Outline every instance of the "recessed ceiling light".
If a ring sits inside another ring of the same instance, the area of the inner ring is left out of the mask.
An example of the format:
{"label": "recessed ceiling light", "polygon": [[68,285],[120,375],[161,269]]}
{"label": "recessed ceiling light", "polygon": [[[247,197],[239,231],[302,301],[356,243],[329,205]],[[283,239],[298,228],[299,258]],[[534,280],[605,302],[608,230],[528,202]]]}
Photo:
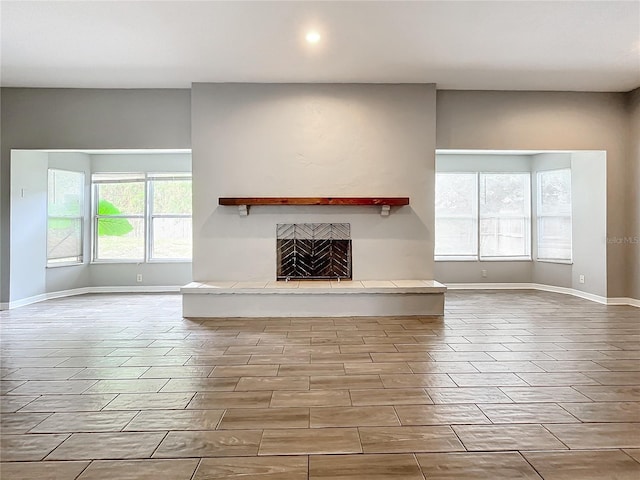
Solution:
{"label": "recessed ceiling light", "polygon": [[309,31],[306,36],[306,38],[307,42],[312,43],[314,44],[319,42],[320,38],[321,38],[319,33],[315,31]]}

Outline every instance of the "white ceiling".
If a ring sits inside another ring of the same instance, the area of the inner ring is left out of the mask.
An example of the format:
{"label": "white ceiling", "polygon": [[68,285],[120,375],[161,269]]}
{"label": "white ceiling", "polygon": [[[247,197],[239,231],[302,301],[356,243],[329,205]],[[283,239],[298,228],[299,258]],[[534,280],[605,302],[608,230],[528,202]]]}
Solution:
{"label": "white ceiling", "polygon": [[[465,1],[307,2],[121,1],[1,1],[1,82],[2,86],[135,88],[188,87],[194,82],[336,82],[435,83],[442,89],[628,91],[640,86],[640,0],[572,1]],[[303,38],[312,27],[322,34],[320,43],[312,47]]]}

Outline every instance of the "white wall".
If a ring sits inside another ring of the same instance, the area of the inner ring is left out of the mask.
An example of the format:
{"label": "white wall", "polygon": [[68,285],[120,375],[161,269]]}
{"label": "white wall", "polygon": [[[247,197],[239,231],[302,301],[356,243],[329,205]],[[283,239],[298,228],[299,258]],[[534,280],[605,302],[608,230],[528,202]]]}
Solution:
{"label": "white wall", "polygon": [[91,154],[91,173],[112,172],[134,172],[138,173],[143,172],[159,173],[166,172],[191,172],[191,153],[184,153],[177,152],[173,153],[109,153]]}
{"label": "white wall", "polygon": [[[541,150],[581,150],[606,151],[607,207],[607,235],[617,237],[626,235],[632,203],[629,197],[632,188],[627,185],[635,180],[629,176],[631,156],[627,155],[628,143],[628,116],[625,94],[612,93],[550,92],[450,91],[445,90],[437,92],[437,148],[442,149]],[[627,248],[610,243],[607,247],[607,296],[612,297],[624,297],[628,294],[627,281],[631,267]]]}
{"label": "white wall", "polygon": [[10,302],[24,298],[41,294],[45,291],[47,200],[47,189],[48,179],[47,175],[48,157],[47,152],[30,152],[14,152],[11,171],[11,217],[10,240],[11,244],[20,246],[11,257],[10,268],[12,273],[10,286],[11,292]]}
{"label": "white wall", "polygon": [[[532,279],[533,261],[477,261],[439,261],[435,262],[435,280],[445,284],[456,283],[531,283]],[[486,277],[482,277],[482,270],[486,270]]]}
{"label": "white wall", "polygon": [[466,154],[458,153],[449,153],[439,151],[436,155],[436,172],[530,172],[531,168],[531,155],[525,154],[470,153]]}
{"label": "white wall", "polygon": [[[608,252],[606,239],[607,235],[607,165],[604,152],[573,152],[571,156],[572,182],[572,231],[573,245],[572,288],[606,297],[608,280],[607,273]],[[585,275],[585,284],[579,284],[579,275]]]}
{"label": "white wall", "polygon": [[[192,91],[192,136],[194,191],[194,280],[274,280],[276,267],[275,232],[277,223],[302,222],[348,222],[352,226],[354,279],[432,278],[433,274],[433,200],[435,133],[435,89],[433,85],[382,85],[194,84]],[[239,217],[236,208],[216,205],[220,196],[409,196],[412,205],[392,210],[390,217],[381,217],[377,207],[253,207],[248,217]]]}

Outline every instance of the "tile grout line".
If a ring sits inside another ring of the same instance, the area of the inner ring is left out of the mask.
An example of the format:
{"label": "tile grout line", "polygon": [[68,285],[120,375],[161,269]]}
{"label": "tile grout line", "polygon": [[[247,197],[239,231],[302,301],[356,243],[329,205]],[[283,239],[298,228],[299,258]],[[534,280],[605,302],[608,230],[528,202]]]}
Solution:
{"label": "tile grout line", "polygon": [[[465,451],[466,452],[470,452],[467,447],[463,440],[460,437],[457,431],[455,430],[454,425],[450,424],[446,426],[450,427],[448,428],[451,430],[458,440],[463,447]],[[473,404],[477,407],[478,409],[477,404]]]}
{"label": "tile grout line", "polygon": [[163,437],[158,443],[149,456],[148,459],[153,459],[153,455],[156,453],[160,446],[168,436],[171,431],[169,429],[164,435]]}
{"label": "tile grout line", "polygon": [[544,480],[544,478],[541,472],[538,471],[535,467],[522,452],[523,451],[517,451],[518,455],[531,467],[542,480]]}
{"label": "tile grout line", "polygon": [[195,476],[202,463],[203,457],[199,458],[195,468],[190,477],[189,480],[194,480],[195,478]]}
{"label": "tile grout line", "polygon": [[[540,426],[545,429],[545,430],[555,438],[562,444],[567,447],[567,451],[571,451],[573,449],[563,441],[548,428],[547,427],[548,424],[546,424],[540,423]],[[561,424],[555,424],[558,425],[563,425]],[[582,425],[582,424],[583,423],[579,424]]]}
{"label": "tile grout line", "polygon": [[86,466],[79,472],[77,476],[74,477],[74,480],[75,480],[79,479],[84,472],[90,467],[95,460],[89,460]]}

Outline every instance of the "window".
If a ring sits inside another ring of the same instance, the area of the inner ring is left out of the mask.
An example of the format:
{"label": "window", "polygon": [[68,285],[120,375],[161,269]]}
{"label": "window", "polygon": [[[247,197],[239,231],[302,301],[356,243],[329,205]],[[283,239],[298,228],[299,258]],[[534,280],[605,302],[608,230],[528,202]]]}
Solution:
{"label": "window", "polygon": [[443,260],[462,259],[476,259],[478,252],[478,212],[477,173],[437,173],[436,178],[436,193],[435,256]]}
{"label": "window", "polygon": [[153,174],[135,173],[123,174],[102,173],[93,175],[94,193],[94,261],[117,261],[128,262],[189,260],[191,256],[191,176],[187,174]]}
{"label": "window", "polygon": [[530,259],[531,243],[530,227],[531,223],[530,173],[480,173],[480,259]]}
{"label": "window", "polygon": [[192,193],[191,188],[192,184],[190,176],[178,176],[170,174],[158,174],[149,177],[149,189],[151,201],[150,206],[151,227],[150,231],[151,245],[150,251],[152,259],[190,259],[192,255]]}
{"label": "window", "polygon": [[78,264],[83,263],[83,226],[84,204],[84,174],[80,172],[52,169],[48,169],[48,196],[47,209],[48,213],[47,230],[47,266]]}
{"label": "window", "polygon": [[93,179],[96,203],[96,212],[94,226],[94,260],[116,260],[145,261],[145,215],[146,207],[145,174],[94,174]]}
{"label": "window", "polygon": [[537,260],[571,263],[572,259],[571,173],[570,169],[557,169],[559,170],[541,171],[537,173]]}
{"label": "window", "polygon": [[518,260],[531,258],[531,210],[530,173],[450,173],[436,173],[435,216],[435,260],[502,260],[507,259]]}

